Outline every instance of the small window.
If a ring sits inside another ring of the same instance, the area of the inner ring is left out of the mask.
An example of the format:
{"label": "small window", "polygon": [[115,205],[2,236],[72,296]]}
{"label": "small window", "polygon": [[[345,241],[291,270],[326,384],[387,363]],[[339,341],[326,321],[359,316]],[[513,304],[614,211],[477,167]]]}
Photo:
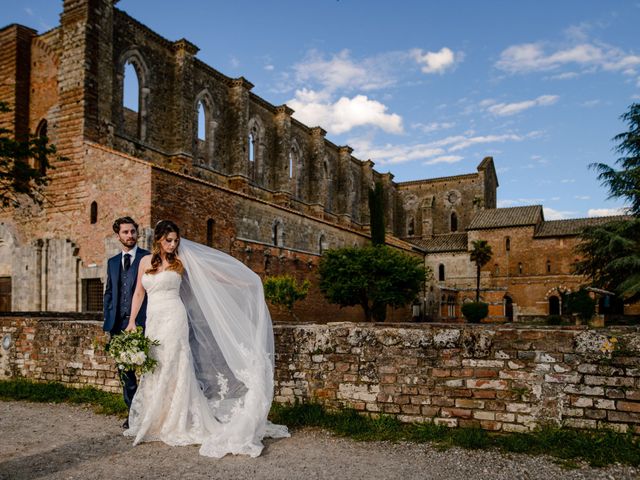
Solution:
{"label": "small window", "polygon": [[132,111],[137,113],[139,110],[139,96],[140,90],[138,74],[134,66],[131,62],[127,61],[125,65],[124,72],[123,95],[123,106]]}
{"label": "small window", "polygon": [[97,223],[98,215],[98,206],[96,201],[91,202],[90,211],[90,222],[91,224],[95,224]]}
{"label": "small window", "polygon": [[500,274],[500,269],[498,264],[494,264],[494,273],[496,276]]}
{"label": "small window", "polygon": [[273,224],[272,231],[272,241],[274,246],[282,247],[284,243],[284,229],[282,223],[278,220]]}
{"label": "small window", "polygon": [[454,212],[452,212],[450,218],[450,222],[451,232],[457,232],[458,228],[458,221],[457,214]]}
{"label": "small window", "polygon": [[255,162],[255,157],[256,159],[255,153],[256,145],[255,138],[252,132],[250,134],[248,138],[249,158],[250,163],[251,162]]}
{"label": "small window", "polygon": [[505,249],[507,252],[510,251],[511,244],[510,239],[510,237],[506,237],[505,240]]}
{"label": "small window", "polygon": [[326,243],[325,236],[323,235],[321,235],[319,239],[319,253],[321,256],[326,248]]}
{"label": "small window", "polygon": [[518,274],[523,274],[523,265],[522,263],[518,263]]}
{"label": "small window", "polygon": [[209,247],[213,247],[213,243],[215,222],[213,219],[208,219],[207,222],[207,232],[206,243]]}
{"label": "small window", "polygon": [[[48,142],[48,123],[46,119],[42,119],[39,123],[36,129],[36,136]],[[34,168],[37,169],[40,175],[46,175],[47,160],[46,155],[42,155],[35,159]]]}
{"label": "small window", "polygon": [[12,277],[0,277],[0,312],[8,312],[12,311]]}
{"label": "small window", "polygon": [[551,261],[549,260],[547,260],[546,265],[546,271],[547,273],[551,273]]}
{"label": "small window", "polygon": [[438,280],[441,281],[445,281],[445,266],[442,264],[440,264],[438,268]]}
{"label": "small window", "polygon": [[101,279],[82,279],[83,301],[83,312],[101,312],[103,309],[103,284]]}
{"label": "small window", "polygon": [[202,141],[206,141],[207,134],[206,129],[206,120],[205,107],[202,101],[199,101],[197,108],[197,134],[198,140]]}
{"label": "small window", "polygon": [[413,236],[415,233],[415,223],[413,218],[411,218],[408,223],[408,231],[407,229],[408,236]]}
{"label": "small window", "polygon": [[293,178],[294,164],[294,157],[293,150],[289,152],[288,173],[289,178],[291,179]]}

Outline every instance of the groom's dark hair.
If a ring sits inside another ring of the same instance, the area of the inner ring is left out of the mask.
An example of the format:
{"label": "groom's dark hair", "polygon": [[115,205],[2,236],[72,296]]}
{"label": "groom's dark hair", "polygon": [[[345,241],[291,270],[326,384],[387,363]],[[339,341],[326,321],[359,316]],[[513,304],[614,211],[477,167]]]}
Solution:
{"label": "groom's dark hair", "polygon": [[133,224],[137,232],[138,228],[138,225],[131,217],[127,216],[124,217],[121,217],[115,220],[113,224],[113,231],[117,234],[118,234],[120,230],[120,226],[123,224]]}

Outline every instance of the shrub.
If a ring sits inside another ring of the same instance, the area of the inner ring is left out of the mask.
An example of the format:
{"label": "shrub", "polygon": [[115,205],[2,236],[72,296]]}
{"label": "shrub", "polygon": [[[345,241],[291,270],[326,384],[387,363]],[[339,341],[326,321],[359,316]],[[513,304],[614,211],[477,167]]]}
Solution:
{"label": "shrub", "polygon": [[462,313],[467,320],[471,323],[480,323],[480,321],[488,315],[488,304],[483,302],[471,302],[463,304],[462,309]]}
{"label": "shrub", "polygon": [[546,320],[546,324],[549,325],[558,325],[562,324],[562,317],[559,315],[549,315]]}
{"label": "shrub", "polygon": [[265,298],[273,304],[287,309],[290,314],[296,301],[305,299],[311,286],[310,280],[305,280],[299,285],[291,275],[284,275],[280,276],[267,277],[264,282],[264,290]]}

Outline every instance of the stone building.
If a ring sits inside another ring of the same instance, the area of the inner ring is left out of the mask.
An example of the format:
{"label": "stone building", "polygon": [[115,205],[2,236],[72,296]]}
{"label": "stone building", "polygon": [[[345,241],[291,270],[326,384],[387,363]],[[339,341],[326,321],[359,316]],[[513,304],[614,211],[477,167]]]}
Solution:
{"label": "stone building", "polygon": [[[557,223],[543,221],[541,206],[496,210],[497,176],[491,156],[484,159],[472,174],[397,183],[391,174],[377,173],[371,160],[354,158],[351,147],[334,145],[320,126],[307,126],[292,118],[293,111],[287,105],[274,105],[252,93],[252,85],[246,78],[230,78],[197,58],[198,48],[187,40],[169,41],[115,7],[117,0],[64,0],[59,26],[40,34],[30,28],[16,24],[0,29],[0,99],[11,107],[11,112],[0,114],[0,125],[23,137],[30,133],[47,136],[65,159],[53,161],[42,206],[26,204],[17,211],[0,213],[0,309],[19,311],[100,311],[106,259],[120,249],[110,228],[114,218],[131,214],[142,226],[141,245],[150,244],[151,227],[160,219],[176,220],[186,237],[230,253],[261,275],[290,273],[299,278],[316,278],[316,268],[323,249],[366,244],[369,237],[368,190],[378,181],[384,186],[388,243],[413,254],[424,255],[438,278],[428,290],[433,317],[458,315],[473,276],[467,252],[472,239],[489,238],[495,253],[495,270],[483,272],[485,296],[493,300],[492,316],[501,317],[502,303],[509,301],[514,314],[543,313],[555,287],[579,283],[568,271],[579,220]],[[302,318],[358,319],[362,315],[359,309],[340,309],[326,304],[315,285],[308,299],[296,308]],[[540,277],[534,295],[524,280],[533,271]],[[136,86],[131,93],[137,102],[125,105],[125,90],[132,80]],[[391,320],[408,320],[408,311],[390,312]],[[504,237],[510,237],[514,250],[504,250]]]}
{"label": "stone building", "polygon": [[[291,108],[273,105],[251,92],[253,85],[244,78],[229,78],[195,57],[199,49],[187,40],[169,41],[113,6],[117,0],[64,0],[59,26],[41,34],[25,26],[10,25],[0,30],[0,96],[13,110],[0,116],[0,125],[13,130],[18,138],[31,133],[46,135],[66,159],[54,161],[41,207],[29,205],[0,217],[0,289],[5,307],[18,311],[37,310],[78,311],[99,309],[105,258],[119,250],[110,228],[114,218],[128,213],[143,226],[142,245],[149,245],[150,227],[164,217],[180,223],[184,236],[229,252],[263,275],[290,272],[299,277],[314,276],[319,257],[325,248],[365,244],[368,238],[367,192],[376,181],[384,184],[387,200],[387,223],[393,225],[398,194],[391,175],[375,172],[373,161],[354,158],[351,147],[332,144],[321,127],[305,125],[292,118]],[[351,317],[354,312],[327,308],[316,289],[301,309]],[[132,79],[137,105],[126,108],[124,90]],[[398,248],[421,255],[418,248],[391,235],[390,241]]]}

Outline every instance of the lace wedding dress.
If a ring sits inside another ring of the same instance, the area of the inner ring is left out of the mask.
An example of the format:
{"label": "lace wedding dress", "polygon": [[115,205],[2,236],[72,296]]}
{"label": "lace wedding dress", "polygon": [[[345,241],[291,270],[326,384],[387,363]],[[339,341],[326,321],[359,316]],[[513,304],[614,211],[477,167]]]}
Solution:
{"label": "lace wedding dress", "polygon": [[229,453],[258,457],[263,449],[261,439],[266,436],[277,438],[289,436],[286,427],[272,424],[266,419],[273,397],[273,336],[271,322],[266,306],[259,277],[234,258],[205,246],[181,239],[179,255],[185,267],[185,275],[170,271],[142,275],[142,283],[148,295],[146,328],[145,335],[159,341],[161,345],[152,347],[152,356],[159,361],[154,371],[143,375],[132,403],[129,416],[130,428],[123,433],[134,438],[134,444],[150,441],[162,441],[173,446],[200,444],[200,455],[220,458]]}

